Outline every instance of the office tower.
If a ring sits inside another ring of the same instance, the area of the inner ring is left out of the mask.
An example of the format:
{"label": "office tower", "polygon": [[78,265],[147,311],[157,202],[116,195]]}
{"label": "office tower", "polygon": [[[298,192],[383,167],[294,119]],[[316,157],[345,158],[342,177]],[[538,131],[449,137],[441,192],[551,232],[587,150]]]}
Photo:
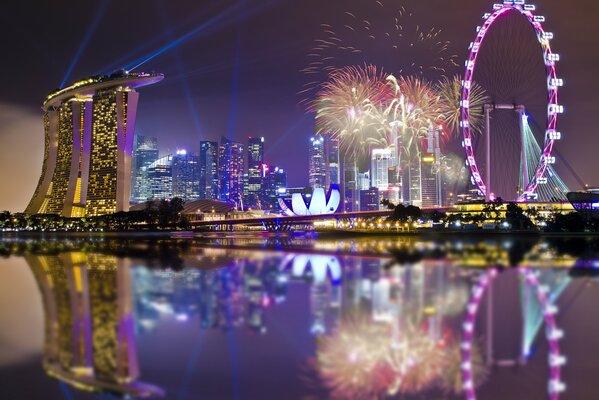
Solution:
{"label": "office tower", "polygon": [[363,172],[359,172],[358,175],[358,190],[368,190],[371,186],[371,184],[370,171],[367,171]]}
{"label": "office tower", "polygon": [[92,77],[51,93],[43,103],[45,140],[44,158],[41,175],[33,196],[25,211],[28,214],[45,213],[58,214],[68,217],[103,215],[128,210],[131,196],[131,163],[137,106],[139,97],[136,88],[158,82],[165,77],[161,74],[133,73],[120,73],[109,76]]}
{"label": "office tower", "polygon": [[339,185],[341,180],[340,173],[339,141],[340,140],[329,137],[328,136],[325,142],[326,166],[326,176],[325,181],[327,189],[331,184],[335,184]]}
{"label": "office tower", "polygon": [[387,188],[389,185],[389,170],[392,166],[393,168],[392,151],[389,147],[384,149],[372,149],[371,154],[371,186],[378,188]]}
{"label": "office tower", "polygon": [[347,162],[344,162],[342,175],[343,179],[342,191],[341,196],[343,205],[342,210],[348,212],[355,211],[359,211],[359,189],[358,185],[359,173],[358,167],[351,161]]}
{"label": "office tower", "polygon": [[147,200],[147,193],[144,197],[145,188],[148,184],[144,180],[143,168],[147,167],[159,158],[158,142],[157,139],[158,138],[139,135],[135,136],[135,141],[132,164],[132,201],[135,203],[140,203]]}
{"label": "office tower", "polygon": [[325,138],[322,136],[314,136],[310,138],[309,155],[309,185],[314,188],[319,187],[324,187],[326,182],[325,149]]}
{"label": "office tower", "polygon": [[222,136],[219,148],[219,161],[218,166],[219,170],[220,192],[220,200],[234,201],[239,209],[243,208],[243,180],[244,168],[243,144],[235,142]]}
{"label": "office tower", "polygon": [[287,186],[287,175],[284,169],[277,166],[267,166],[265,176],[265,188],[266,206],[263,208],[279,211],[278,201],[279,193],[284,192]]}
{"label": "office tower", "polygon": [[172,166],[172,173],[173,197],[181,198],[185,201],[199,199],[200,197],[200,163],[199,156],[191,153],[185,150],[178,150],[173,157]]}
{"label": "office tower", "polygon": [[374,211],[379,210],[380,204],[379,189],[375,187],[370,188],[365,190],[360,190],[360,211]]}
{"label": "office tower", "polygon": [[217,199],[219,196],[218,162],[218,143],[211,141],[200,141],[200,180],[199,197],[205,199]]}
{"label": "office tower", "polygon": [[443,186],[441,170],[441,155],[439,136],[439,131],[431,129],[427,135],[427,146],[426,153],[421,159],[421,179],[422,201],[422,207],[433,207],[443,205]]}
{"label": "office tower", "polygon": [[263,168],[264,160],[264,137],[249,137],[248,141],[247,158],[247,185],[244,186],[246,199],[245,204],[246,207],[257,208],[262,208],[262,201],[264,198],[263,188],[264,174]]}
{"label": "office tower", "polygon": [[146,191],[147,199],[153,199],[157,200],[164,199],[173,199],[173,171],[172,167],[173,163],[173,155],[168,155],[160,158],[158,160],[143,169],[144,180],[147,182],[147,187]]}

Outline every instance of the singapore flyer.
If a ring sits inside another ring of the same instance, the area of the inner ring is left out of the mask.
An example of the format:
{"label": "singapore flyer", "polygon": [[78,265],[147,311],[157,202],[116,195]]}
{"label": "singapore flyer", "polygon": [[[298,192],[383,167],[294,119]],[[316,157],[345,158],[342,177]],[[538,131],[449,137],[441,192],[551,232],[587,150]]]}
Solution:
{"label": "singapore flyer", "polygon": [[[485,104],[486,130],[484,169],[480,167],[476,157],[475,140],[471,125],[471,91],[479,54],[485,43],[485,39],[491,27],[497,24],[501,24],[501,17],[509,13],[517,13],[524,17],[534,30],[540,47],[539,55],[543,60],[545,67],[547,98],[546,110],[547,116],[543,141],[539,153],[532,156],[525,149],[524,139],[521,145],[522,149],[520,188],[515,198],[519,201],[530,201],[538,199],[538,187],[548,183],[547,171],[556,160],[552,153],[555,141],[561,139],[561,134],[557,129],[557,116],[563,112],[563,106],[558,103],[558,88],[563,85],[563,80],[557,77],[556,64],[559,59],[559,55],[553,52],[550,45],[550,41],[553,37],[552,33],[545,31],[542,24],[546,19],[542,16],[534,14],[537,7],[522,0],[507,0],[500,4],[494,4],[491,12],[484,14],[483,19],[483,24],[477,28],[476,37],[469,47],[469,55],[465,63],[465,71],[462,83],[462,89],[460,106],[461,114],[461,119],[460,123],[463,139],[462,145],[466,154],[466,164],[470,171],[472,184],[477,188],[486,201],[493,201],[497,197],[493,191],[491,179],[491,145],[489,119],[489,113],[494,109],[509,109],[515,111],[519,114],[521,131],[526,122],[525,106],[518,104],[499,104],[495,103]],[[532,168],[526,168],[532,163]]]}

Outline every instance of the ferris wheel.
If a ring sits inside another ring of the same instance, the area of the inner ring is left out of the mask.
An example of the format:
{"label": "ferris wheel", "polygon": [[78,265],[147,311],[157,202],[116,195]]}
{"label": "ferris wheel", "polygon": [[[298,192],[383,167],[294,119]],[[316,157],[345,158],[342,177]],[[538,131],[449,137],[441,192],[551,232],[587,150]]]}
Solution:
{"label": "ferris wheel", "polygon": [[537,189],[539,185],[547,184],[546,172],[556,160],[552,153],[555,141],[561,139],[561,134],[557,129],[557,119],[559,114],[563,113],[563,106],[558,103],[558,88],[563,86],[563,80],[557,77],[556,68],[556,63],[559,59],[559,55],[552,52],[550,44],[553,34],[545,31],[542,24],[546,19],[542,16],[533,14],[536,9],[534,4],[526,4],[524,0],[506,0],[499,4],[494,4],[492,12],[483,14],[484,23],[477,27],[477,33],[474,41],[470,43],[468,58],[465,63],[465,71],[463,80],[460,106],[461,114],[460,125],[462,132],[463,140],[462,144],[466,153],[466,164],[470,171],[471,180],[488,202],[496,199],[491,188],[491,177],[489,113],[491,109],[511,109],[519,113],[522,119],[523,106],[515,104],[491,104],[485,105],[485,116],[487,120],[487,127],[485,175],[483,179],[476,160],[471,119],[470,98],[473,85],[473,79],[479,53],[489,29],[498,21],[499,17],[514,10],[524,16],[533,29],[539,43],[545,67],[547,90],[547,122],[543,141],[537,165],[529,176],[525,172],[521,191],[518,196],[517,201],[528,201],[537,199]]}

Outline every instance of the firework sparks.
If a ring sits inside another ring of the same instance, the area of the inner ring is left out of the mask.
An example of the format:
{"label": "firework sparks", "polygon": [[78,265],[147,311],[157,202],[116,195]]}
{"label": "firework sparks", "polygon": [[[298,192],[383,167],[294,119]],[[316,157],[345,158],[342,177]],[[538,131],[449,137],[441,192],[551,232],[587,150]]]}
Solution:
{"label": "firework sparks", "polygon": [[322,379],[331,390],[334,398],[373,398],[400,393],[413,394],[435,387],[447,387],[450,383],[444,381],[444,373],[450,368],[459,370],[460,360],[453,357],[454,351],[447,348],[449,346],[455,347],[459,356],[459,346],[452,341],[449,345],[445,339],[433,339],[417,326],[407,321],[397,324],[373,323],[366,318],[346,318],[331,335],[319,338],[317,345],[317,368]]}
{"label": "firework sparks", "polygon": [[300,71],[310,80],[303,87],[300,94],[307,97],[316,92],[320,83],[325,82],[331,72],[350,65],[360,65],[364,63],[379,65],[398,75],[411,75],[436,80],[459,67],[456,61],[458,56],[449,52],[449,42],[441,39],[441,30],[434,27],[426,27],[418,23],[414,15],[402,6],[398,8],[385,0],[370,0],[367,7],[362,7],[358,10],[346,10],[335,24],[321,24],[321,35],[316,41],[308,56],[308,65]]}
{"label": "firework sparks", "polygon": [[[445,125],[449,127],[457,137],[460,133],[459,124],[461,117],[460,103],[461,99],[461,78],[456,75],[451,78],[443,77],[441,81],[436,85],[435,90],[440,96],[443,109],[443,121]],[[473,81],[471,89],[469,109],[470,109],[470,123],[473,131],[478,132],[482,131],[483,119],[483,105],[490,102],[490,98],[488,97],[484,88],[477,83]]]}
{"label": "firework sparks", "polygon": [[329,81],[324,83],[311,107],[316,114],[317,134],[327,135],[339,139],[341,150],[347,156],[358,157],[368,149],[366,145],[370,138],[376,137],[381,122],[373,111],[385,105],[389,96],[389,87],[385,84],[384,75],[374,66],[369,65],[364,67],[346,67],[332,72]]}

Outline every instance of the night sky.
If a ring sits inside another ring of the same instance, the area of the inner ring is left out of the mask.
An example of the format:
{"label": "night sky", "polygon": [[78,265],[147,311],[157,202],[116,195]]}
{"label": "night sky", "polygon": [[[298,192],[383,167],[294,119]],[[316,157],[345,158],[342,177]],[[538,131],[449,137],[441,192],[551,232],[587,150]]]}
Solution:
{"label": "night sky", "polygon": [[[2,55],[0,83],[0,209],[22,212],[32,194],[40,174],[43,151],[43,133],[40,107],[44,97],[66,78],[67,84],[81,78],[131,65],[181,37],[177,45],[157,55],[135,70],[163,72],[167,79],[153,86],[142,88],[136,129],[139,134],[158,136],[162,155],[183,148],[198,152],[200,140],[218,140],[223,134],[245,143],[250,135],[266,137],[266,161],[288,169],[290,186],[307,185],[308,139],[314,128],[314,119],[300,102],[307,97],[297,93],[311,80],[299,71],[306,66],[314,40],[323,37],[321,23],[327,23],[343,28],[349,10],[358,19],[369,19],[371,24],[389,24],[389,19],[371,19],[376,0],[308,0],[184,1],[146,0],[119,2],[114,1],[6,2],[0,12],[0,31]],[[599,146],[594,125],[595,110],[599,109],[599,81],[595,78],[598,63],[599,25],[595,22],[599,5],[591,0],[553,1],[537,2],[538,14],[546,16],[545,29],[556,34],[551,46],[561,57],[557,74],[566,81],[559,97],[566,110],[558,125],[564,139],[556,145],[558,150],[585,183],[599,186],[599,171],[596,167],[596,150]],[[468,45],[483,14],[491,9],[492,1],[454,0],[387,1],[382,1],[391,14],[403,6],[412,14],[412,24],[443,29],[439,39],[451,41],[446,55],[455,54],[457,63],[462,65]],[[383,66],[387,72],[393,72],[400,53],[391,53],[382,49],[373,48],[362,61]],[[580,189],[580,183],[558,159],[557,169],[571,189]],[[340,64],[355,64],[357,57],[335,60]],[[446,74],[462,73],[461,68],[447,68]],[[420,62],[427,65],[426,55],[419,54]]]}

